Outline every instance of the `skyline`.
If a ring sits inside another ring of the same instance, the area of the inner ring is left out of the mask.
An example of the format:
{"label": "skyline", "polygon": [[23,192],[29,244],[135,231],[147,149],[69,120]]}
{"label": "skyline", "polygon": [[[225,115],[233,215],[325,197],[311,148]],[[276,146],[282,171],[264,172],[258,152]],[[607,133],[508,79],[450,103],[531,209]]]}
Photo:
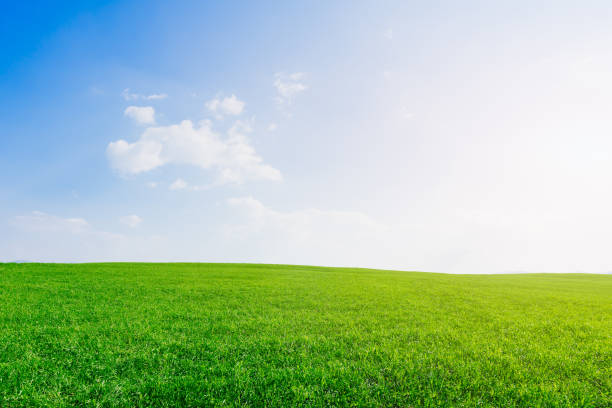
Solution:
{"label": "skyline", "polygon": [[249,262],[383,268],[455,273],[560,272],[610,273],[612,266],[607,250],[611,244],[612,104],[611,6],[604,1],[494,4],[479,2],[429,4],[393,0],[383,5],[365,1],[324,4],[229,3],[99,2],[42,4],[34,11],[12,3],[1,18],[3,55],[0,62],[0,261],[150,261]]}

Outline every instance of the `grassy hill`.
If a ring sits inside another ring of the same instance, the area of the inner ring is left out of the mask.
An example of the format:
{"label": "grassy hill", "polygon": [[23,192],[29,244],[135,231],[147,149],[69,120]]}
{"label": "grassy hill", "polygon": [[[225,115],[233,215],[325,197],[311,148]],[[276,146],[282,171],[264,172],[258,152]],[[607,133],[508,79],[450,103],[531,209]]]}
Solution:
{"label": "grassy hill", "polygon": [[612,275],[456,275],[297,266],[232,264],[125,264],[0,264],[0,407],[68,406],[272,406],[381,406],[612,407]]}

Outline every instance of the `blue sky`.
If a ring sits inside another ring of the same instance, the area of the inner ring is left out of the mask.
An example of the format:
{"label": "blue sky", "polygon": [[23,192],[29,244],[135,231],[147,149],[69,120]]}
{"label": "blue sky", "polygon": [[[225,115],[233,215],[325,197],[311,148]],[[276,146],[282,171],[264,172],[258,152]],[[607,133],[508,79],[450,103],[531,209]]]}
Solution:
{"label": "blue sky", "polygon": [[612,171],[612,102],[611,7],[607,2],[373,2],[121,2],[85,1],[2,5],[0,37],[0,260],[73,261],[242,261],[378,267],[464,273],[535,272],[609,272],[612,188],[608,178]]}

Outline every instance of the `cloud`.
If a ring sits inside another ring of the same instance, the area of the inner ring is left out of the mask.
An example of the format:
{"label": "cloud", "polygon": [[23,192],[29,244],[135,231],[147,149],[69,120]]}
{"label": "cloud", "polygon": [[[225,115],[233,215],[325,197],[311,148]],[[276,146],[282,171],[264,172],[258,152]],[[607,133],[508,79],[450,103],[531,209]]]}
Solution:
{"label": "cloud", "polygon": [[388,40],[392,40],[393,38],[393,32],[392,28],[389,28],[384,31],[383,36]]}
{"label": "cloud", "polygon": [[277,124],[275,123],[270,123],[268,127],[267,126],[267,130],[270,132],[273,132],[277,130]]}
{"label": "cloud", "polygon": [[25,230],[32,232],[42,232],[46,231],[51,232],[68,232],[74,234],[78,234],[89,229],[90,227],[87,221],[82,218],[63,218],[51,215],[39,211],[35,211],[28,215],[16,216],[13,221],[13,225],[17,226]]}
{"label": "cloud", "polygon": [[243,254],[253,250],[253,259],[257,259],[261,262],[282,262],[303,264],[342,265],[358,264],[365,265],[371,264],[372,259],[365,259],[373,253],[371,246],[372,242],[385,242],[385,234],[389,228],[365,214],[357,211],[334,211],[311,208],[294,211],[280,211],[272,209],[252,197],[230,198],[226,203],[234,213],[232,217],[233,223],[226,226],[224,231],[229,245],[237,245],[237,252]]}
{"label": "cloud", "polygon": [[217,174],[217,184],[235,183],[239,184],[249,180],[269,180],[278,181],[282,179],[281,173],[276,169],[266,164],[251,145],[247,135],[251,130],[247,123],[237,121],[228,132],[228,136],[224,138],[212,130],[210,121],[202,121],[195,128],[191,121],[185,120],[178,124],[147,128],[136,142],[132,143],[122,140],[111,142],[107,148],[107,154],[111,167],[124,174],[136,174],[149,171],[168,164],[188,165],[215,170]]}
{"label": "cloud", "polygon": [[136,215],[127,215],[129,216],[124,216],[119,219],[121,223],[131,228],[135,228],[136,227],[142,223],[142,218]]}
{"label": "cloud", "polygon": [[127,101],[144,100],[158,100],[165,99],[168,95],[164,93],[161,93],[146,95],[134,93],[131,93],[129,88],[125,88],[122,93],[122,97]]}
{"label": "cloud", "polygon": [[124,115],[132,119],[140,124],[155,124],[155,112],[153,107],[147,106],[143,107],[133,106],[129,106],[124,110]]}
{"label": "cloud", "polygon": [[[102,241],[109,243],[117,243],[125,238],[121,235],[95,229],[84,218],[64,217],[52,215],[38,211],[34,211],[27,215],[20,215],[16,216],[10,220],[10,224],[18,231],[26,234],[28,244],[31,243],[35,247],[35,241],[39,241],[48,243],[42,247],[50,247],[56,242],[68,246],[76,246],[76,242],[83,245],[90,244],[95,248]],[[79,257],[76,253],[72,257]]]}
{"label": "cloud", "polygon": [[167,94],[163,93],[161,94],[152,94],[145,97],[145,99],[150,100],[158,100],[165,99],[167,96]]}
{"label": "cloud", "polygon": [[293,235],[303,237],[312,233],[323,239],[321,232],[340,225],[344,231],[354,228],[365,228],[371,232],[375,230],[384,231],[386,227],[365,214],[357,211],[335,211],[315,209],[314,208],[288,212],[282,212],[271,209],[252,197],[229,198],[227,202],[230,207],[241,209],[248,217],[248,228],[259,229],[266,227],[273,227],[288,232]]}
{"label": "cloud", "polygon": [[215,186],[220,184],[219,182],[206,185],[193,185],[180,178],[178,178],[169,186],[169,190],[174,191],[184,190],[187,191],[201,191],[208,190]]}
{"label": "cloud", "polygon": [[276,100],[279,105],[291,104],[296,95],[306,90],[307,86],[302,81],[304,77],[304,73],[297,72],[299,73],[286,74],[281,72],[275,74],[275,80],[273,84],[277,91],[277,95]]}
{"label": "cloud", "polygon": [[179,178],[175,180],[169,187],[170,190],[182,190],[186,188],[187,188],[188,184],[183,179]]}
{"label": "cloud", "polygon": [[[470,238],[466,237],[462,228],[451,224],[448,219],[425,219],[407,223],[398,220],[388,225],[378,221],[364,212],[310,208],[286,211],[270,208],[251,196],[227,199],[228,208],[231,212],[231,222],[225,225],[223,232],[225,250],[232,254],[239,254],[241,260],[250,262],[369,267],[410,270],[421,270],[455,272],[459,270],[474,272],[462,269],[461,264],[469,255],[477,259],[483,259],[478,243],[469,249],[465,244]],[[476,249],[473,253],[467,251]]]}
{"label": "cloud", "polygon": [[233,93],[230,97],[226,97],[222,99],[216,98],[206,103],[206,107],[218,117],[225,115],[234,115],[232,116],[240,115],[243,111],[245,104],[244,102],[239,100]]}
{"label": "cloud", "polygon": [[78,262],[156,260],[168,244],[163,237],[149,236],[129,236],[98,229],[81,217],[64,217],[35,211],[28,214],[11,217],[8,221],[8,234],[0,235],[0,253],[3,259],[11,260],[18,259],[27,259],[32,261],[49,262]]}
{"label": "cloud", "polygon": [[155,188],[159,185],[157,184],[159,183],[151,181],[153,182],[148,182],[146,183],[147,187],[151,188]]}

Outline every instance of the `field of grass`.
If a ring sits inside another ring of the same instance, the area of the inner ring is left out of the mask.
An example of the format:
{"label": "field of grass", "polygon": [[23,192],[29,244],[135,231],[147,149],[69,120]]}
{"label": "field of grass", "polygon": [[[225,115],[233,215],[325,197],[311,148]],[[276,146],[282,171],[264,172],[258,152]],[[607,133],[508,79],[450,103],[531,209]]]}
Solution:
{"label": "field of grass", "polygon": [[483,407],[612,407],[612,275],[452,275],[356,269],[236,264],[0,264],[0,407],[75,406],[127,407],[222,406],[322,406],[407,407],[416,406]]}

